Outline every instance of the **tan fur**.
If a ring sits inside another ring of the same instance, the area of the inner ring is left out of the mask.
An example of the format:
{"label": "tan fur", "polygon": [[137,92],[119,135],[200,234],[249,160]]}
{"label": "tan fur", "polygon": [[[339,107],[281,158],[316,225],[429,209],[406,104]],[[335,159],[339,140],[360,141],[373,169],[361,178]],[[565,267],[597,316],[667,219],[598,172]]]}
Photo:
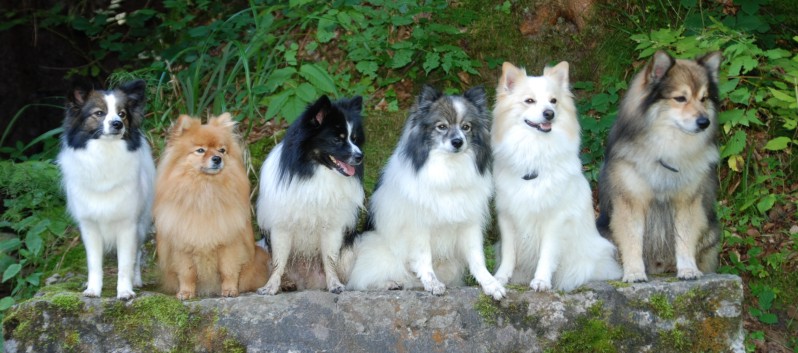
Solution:
{"label": "tan fur", "polygon": [[[270,255],[254,244],[249,196],[250,188],[243,162],[243,153],[237,137],[234,133],[235,124],[226,112],[203,126],[200,120],[182,114],[171,129],[168,142],[157,168],[156,194],[153,212],[155,221],[158,262],[163,276],[162,283],[166,291],[177,294],[178,299],[189,299],[199,295],[237,296],[241,292],[253,291],[264,284],[269,274]],[[223,162],[222,170],[211,175],[206,169],[215,155],[221,157]],[[205,152],[197,152],[200,147]]]}
{"label": "tan fur", "polygon": [[[598,223],[600,231],[618,245],[624,269],[624,282],[647,281],[647,273],[676,272],[680,279],[692,279],[716,270],[720,229],[714,210],[717,189],[717,165],[719,157],[716,141],[718,126],[716,107],[717,97],[710,96],[717,93],[718,67],[721,59],[719,53],[710,53],[695,60],[674,59],[664,52],[657,52],[654,57],[633,80],[621,106],[618,118],[610,133],[605,163],[599,181],[601,213]],[[708,122],[706,127],[698,126],[703,117]]]}

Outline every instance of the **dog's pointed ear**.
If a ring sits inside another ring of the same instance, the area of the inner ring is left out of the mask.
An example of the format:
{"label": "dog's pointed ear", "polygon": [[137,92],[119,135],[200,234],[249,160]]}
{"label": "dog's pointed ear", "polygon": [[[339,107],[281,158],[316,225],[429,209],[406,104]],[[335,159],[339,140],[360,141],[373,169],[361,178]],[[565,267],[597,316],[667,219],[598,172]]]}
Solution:
{"label": "dog's pointed ear", "polygon": [[481,86],[476,86],[466,91],[463,96],[478,108],[480,112],[487,109],[487,101],[486,92],[483,86],[479,85]]}
{"label": "dog's pointed ear", "polygon": [[233,120],[232,116],[229,112],[225,112],[220,115],[212,118],[209,120],[209,125],[220,127],[227,128],[231,130],[236,126],[237,122]]}
{"label": "dog's pointed ear", "polygon": [[569,84],[569,62],[563,61],[552,67],[548,67],[548,66],[544,68],[543,75],[552,78],[556,82],[562,87],[567,88]]}
{"label": "dog's pointed ear", "polygon": [[510,92],[514,87],[519,80],[527,77],[525,69],[516,67],[512,63],[508,62],[504,62],[502,66],[502,72],[497,89],[497,93],[506,92]]}
{"label": "dog's pointed ear", "polygon": [[421,106],[427,105],[438,100],[443,94],[443,93],[432,86],[427,84],[425,84],[422,88],[421,92],[417,98],[417,103]]}
{"label": "dog's pointed ear", "polygon": [[126,107],[131,114],[132,121],[132,125],[139,126],[144,118],[144,114],[146,98],[146,85],[145,80],[135,80],[124,83],[116,88],[125,95],[127,99]]}
{"label": "dog's pointed ear", "polygon": [[355,110],[357,113],[361,113],[362,111],[363,104],[363,100],[362,96],[355,96],[348,101],[348,105],[350,109]]}
{"label": "dog's pointed ear", "polygon": [[189,115],[181,114],[170,130],[170,134],[173,138],[178,137],[184,134],[184,132],[196,126],[201,125],[201,120],[190,117]]}
{"label": "dog's pointed ear", "polygon": [[718,83],[719,72],[719,68],[722,60],[723,59],[721,51],[716,51],[708,53],[703,56],[696,59],[697,62],[701,65],[707,70],[712,81],[716,84]]}
{"label": "dog's pointed ear", "polygon": [[94,89],[93,85],[85,79],[76,79],[72,81],[72,86],[70,90],[67,94],[67,100],[69,105],[74,106],[82,106],[87,100],[89,95]]}
{"label": "dog's pointed ear", "polygon": [[660,50],[655,53],[652,59],[646,68],[646,76],[648,84],[652,84],[660,82],[665,76],[668,71],[675,63],[675,59],[665,52]]}
{"label": "dog's pointed ear", "polygon": [[137,104],[145,103],[146,99],[146,81],[140,79],[127,82],[125,82],[117,88],[126,95],[128,100],[133,101]]}
{"label": "dog's pointed ear", "polygon": [[330,99],[325,95],[323,95],[307,109],[303,118],[310,122],[314,126],[320,126],[329,112],[332,106]]}

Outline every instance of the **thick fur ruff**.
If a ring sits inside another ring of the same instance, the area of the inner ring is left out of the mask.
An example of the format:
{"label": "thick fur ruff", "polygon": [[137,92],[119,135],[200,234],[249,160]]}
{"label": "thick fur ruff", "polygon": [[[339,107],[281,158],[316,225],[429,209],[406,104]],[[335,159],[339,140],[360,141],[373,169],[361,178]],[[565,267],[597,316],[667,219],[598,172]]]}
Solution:
{"label": "thick fur ruff", "polygon": [[618,245],[624,269],[623,280],[627,282],[647,281],[647,273],[676,272],[679,279],[695,279],[708,272],[715,272],[718,260],[720,231],[714,207],[718,188],[717,167],[719,156],[717,145],[718,69],[722,58],[719,52],[710,53],[695,60],[676,60],[664,52],[657,52],[643,70],[635,76],[622,102],[618,117],[609,134],[604,165],[600,174],[599,191],[601,214],[597,223],[600,231]]}
{"label": "thick fur ruff", "polygon": [[267,284],[258,290],[259,294],[276,294],[281,288],[281,281],[284,274],[300,289],[325,289],[338,294],[344,289],[341,279],[339,259],[345,236],[355,230],[365,196],[362,185],[363,168],[361,147],[365,141],[361,120],[362,98],[344,99],[334,102],[323,96],[308,108],[288,129],[285,139],[270,152],[260,172],[260,186],[257,207],[258,223],[262,230],[268,232],[274,267],[274,271]]}
{"label": "thick fur ruff", "polygon": [[569,291],[591,280],[619,279],[622,271],[615,258],[615,247],[596,230],[590,186],[582,173],[582,165],[579,157],[580,131],[572,95],[569,90],[568,63],[562,62],[556,66],[544,68],[543,76],[527,76],[525,71],[505,62],[497,90],[497,99],[492,130],[493,164],[496,193],[495,201],[501,238],[498,248],[499,266],[495,277],[503,284],[509,282],[528,285],[535,290],[548,290],[552,288]]}
{"label": "thick fur ruff", "polygon": [[255,246],[249,201],[250,189],[240,144],[234,132],[235,124],[227,112],[203,125],[200,120],[182,114],[171,130],[168,142],[158,166],[154,212],[158,261],[162,274],[162,285],[167,292],[176,294],[178,299],[189,299],[198,296],[220,295],[224,297],[236,296],[241,292],[254,291],[265,283],[269,273],[269,255],[261,248]]}
{"label": "thick fur ruff", "polygon": [[79,225],[88,263],[88,283],[84,296],[99,297],[102,291],[103,271],[102,266],[104,251],[116,249],[118,265],[117,298],[128,299],[134,296],[133,286],[141,286],[141,246],[151,226],[151,209],[153,200],[155,169],[150,148],[140,129],[145,107],[145,83],[139,80],[126,83],[113,90],[102,91],[76,85],[68,95],[62,140],[62,147],[57,160],[63,176],[62,182],[66,192],[68,209]]}
{"label": "thick fur ruff", "polygon": [[358,290],[377,289],[422,288],[437,295],[443,294],[447,286],[461,285],[466,265],[486,293],[498,300],[505,295],[505,288],[486,270],[482,245],[484,228],[489,217],[489,200],[492,194],[488,124],[490,114],[486,106],[485,93],[481,87],[471,89],[462,96],[447,96],[426,85],[412,108],[397,147],[384,169],[370,202],[369,224],[373,230],[364,234],[354,242],[354,263],[347,288]]}

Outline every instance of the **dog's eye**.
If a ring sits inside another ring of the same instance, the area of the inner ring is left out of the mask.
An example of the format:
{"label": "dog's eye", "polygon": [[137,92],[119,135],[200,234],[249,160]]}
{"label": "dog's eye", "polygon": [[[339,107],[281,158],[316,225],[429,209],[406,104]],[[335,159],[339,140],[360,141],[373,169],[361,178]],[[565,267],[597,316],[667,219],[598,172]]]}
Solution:
{"label": "dog's eye", "polygon": [[467,132],[471,130],[471,124],[466,123],[462,125],[462,130]]}
{"label": "dog's eye", "polygon": [[105,113],[104,111],[98,111],[94,112],[94,114],[96,117],[102,117],[106,114]]}
{"label": "dog's eye", "polygon": [[557,99],[556,98],[552,98],[550,101],[551,104],[555,104],[557,103]]}
{"label": "dog's eye", "polygon": [[687,100],[685,96],[677,96],[673,98],[676,102],[683,103]]}
{"label": "dog's eye", "polygon": [[201,154],[205,153],[205,149],[203,148],[199,148],[194,151],[198,153]]}
{"label": "dog's eye", "polygon": [[436,129],[440,131],[444,131],[448,129],[448,127],[444,124],[438,124],[436,127]]}
{"label": "dog's eye", "polygon": [[707,99],[707,97],[705,96],[701,98],[700,101],[702,103],[704,103]]}
{"label": "dog's eye", "polygon": [[217,151],[220,151],[218,152],[224,154],[226,153],[226,149],[225,148],[221,148]]}
{"label": "dog's eye", "polygon": [[123,119],[126,117],[126,113],[124,111],[120,111],[118,114],[119,117]]}
{"label": "dog's eye", "polygon": [[534,104],[537,102],[532,98],[527,98],[524,102],[527,104]]}

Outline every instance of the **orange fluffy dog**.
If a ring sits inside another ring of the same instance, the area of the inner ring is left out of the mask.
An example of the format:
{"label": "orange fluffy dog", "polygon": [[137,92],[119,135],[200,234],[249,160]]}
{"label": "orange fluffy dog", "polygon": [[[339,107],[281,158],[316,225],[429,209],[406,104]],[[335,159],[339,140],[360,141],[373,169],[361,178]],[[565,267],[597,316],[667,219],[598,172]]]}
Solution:
{"label": "orange fluffy dog", "polygon": [[241,292],[252,291],[264,285],[269,275],[270,255],[254,244],[249,196],[250,188],[243,161],[242,150],[234,130],[236,125],[227,112],[203,125],[200,120],[182,114],[171,130],[168,142],[157,168],[156,193],[153,214],[155,219],[157,251],[164,289],[182,300],[219,293],[223,298],[236,296]]}

